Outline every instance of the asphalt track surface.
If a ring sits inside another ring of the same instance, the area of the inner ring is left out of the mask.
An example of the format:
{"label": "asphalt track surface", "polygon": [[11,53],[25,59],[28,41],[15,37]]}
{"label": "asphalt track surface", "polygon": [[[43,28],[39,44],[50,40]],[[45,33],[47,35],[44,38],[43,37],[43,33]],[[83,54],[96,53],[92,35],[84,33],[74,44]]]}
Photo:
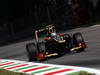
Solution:
{"label": "asphalt track surface", "polygon": [[[40,62],[43,63],[56,64],[65,65],[69,65],[80,66],[89,67],[93,68],[100,69],[100,25],[93,25],[95,26],[86,27],[78,28],[65,32],[68,33],[72,34],[76,32],[80,32],[82,33],[85,40],[88,46],[88,47],[84,52],[76,53],[67,54],[63,56],[55,58],[52,58],[45,61]],[[23,41],[15,43],[0,47],[0,58],[8,59],[12,59],[21,60],[28,61],[26,49],[25,51],[25,46],[27,43],[34,42],[31,40],[26,40],[28,41]]]}

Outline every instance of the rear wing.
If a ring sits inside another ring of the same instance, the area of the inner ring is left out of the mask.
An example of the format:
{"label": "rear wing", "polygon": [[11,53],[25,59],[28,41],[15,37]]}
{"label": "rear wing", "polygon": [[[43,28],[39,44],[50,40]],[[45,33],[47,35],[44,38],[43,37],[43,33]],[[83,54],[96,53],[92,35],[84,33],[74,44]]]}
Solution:
{"label": "rear wing", "polygon": [[39,39],[38,34],[41,32],[46,31],[46,33],[47,35],[51,33],[56,32],[56,31],[53,24],[49,25],[48,25],[44,28],[37,30],[35,30],[35,36],[36,42],[39,42]]}
{"label": "rear wing", "polygon": [[44,28],[43,28],[35,31],[40,32],[46,31],[50,33],[50,32],[54,32],[55,30],[54,25],[52,24],[50,25],[48,25]]}

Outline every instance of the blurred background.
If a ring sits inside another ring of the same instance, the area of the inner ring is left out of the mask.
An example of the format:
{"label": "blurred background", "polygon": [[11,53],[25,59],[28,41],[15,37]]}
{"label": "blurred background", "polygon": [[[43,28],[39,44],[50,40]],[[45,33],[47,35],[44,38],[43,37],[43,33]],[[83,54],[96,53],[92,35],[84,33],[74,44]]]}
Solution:
{"label": "blurred background", "polygon": [[34,36],[34,30],[38,29],[46,25],[50,24],[54,24],[58,32],[60,31],[58,30],[62,31],[71,29],[82,26],[88,26],[93,25],[97,23],[99,23],[100,11],[100,0],[1,0],[0,3],[0,45],[2,45],[6,44],[10,42],[21,40],[27,38],[32,38],[30,37]]}

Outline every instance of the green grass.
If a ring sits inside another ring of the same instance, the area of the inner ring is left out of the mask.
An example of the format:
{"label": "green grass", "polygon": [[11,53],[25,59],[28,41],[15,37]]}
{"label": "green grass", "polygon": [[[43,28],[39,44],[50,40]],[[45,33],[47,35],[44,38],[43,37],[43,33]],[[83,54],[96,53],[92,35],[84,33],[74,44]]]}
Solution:
{"label": "green grass", "polygon": [[30,74],[21,73],[10,71],[4,69],[0,69],[0,75],[28,75]]}
{"label": "green grass", "polygon": [[79,72],[72,73],[70,74],[66,74],[69,75],[94,75],[96,74],[92,74],[85,71],[81,71]]}

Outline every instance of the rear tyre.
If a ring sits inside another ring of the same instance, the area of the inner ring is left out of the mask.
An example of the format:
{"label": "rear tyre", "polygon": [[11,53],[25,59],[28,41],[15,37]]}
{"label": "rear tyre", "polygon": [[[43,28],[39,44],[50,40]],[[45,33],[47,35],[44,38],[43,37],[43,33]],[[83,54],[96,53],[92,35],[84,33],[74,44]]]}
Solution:
{"label": "rear tyre", "polygon": [[[84,40],[82,34],[79,32],[78,32],[74,34],[73,37],[73,43],[74,47],[78,47],[80,43],[84,43]],[[81,48],[77,50],[79,52],[84,51],[85,48]]]}
{"label": "rear tyre", "polygon": [[38,45],[39,53],[37,55],[37,60],[40,61],[45,60],[46,51],[45,44],[44,42],[39,42]]}
{"label": "rear tyre", "polygon": [[46,52],[45,43],[46,42],[39,42],[38,45],[40,52]]}
{"label": "rear tyre", "polygon": [[38,60],[36,58],[37,52],[38,54],[36,46],[34,43],[30,43],[26,45],[27,54],[28,54],[29,61],[33,61]]}

